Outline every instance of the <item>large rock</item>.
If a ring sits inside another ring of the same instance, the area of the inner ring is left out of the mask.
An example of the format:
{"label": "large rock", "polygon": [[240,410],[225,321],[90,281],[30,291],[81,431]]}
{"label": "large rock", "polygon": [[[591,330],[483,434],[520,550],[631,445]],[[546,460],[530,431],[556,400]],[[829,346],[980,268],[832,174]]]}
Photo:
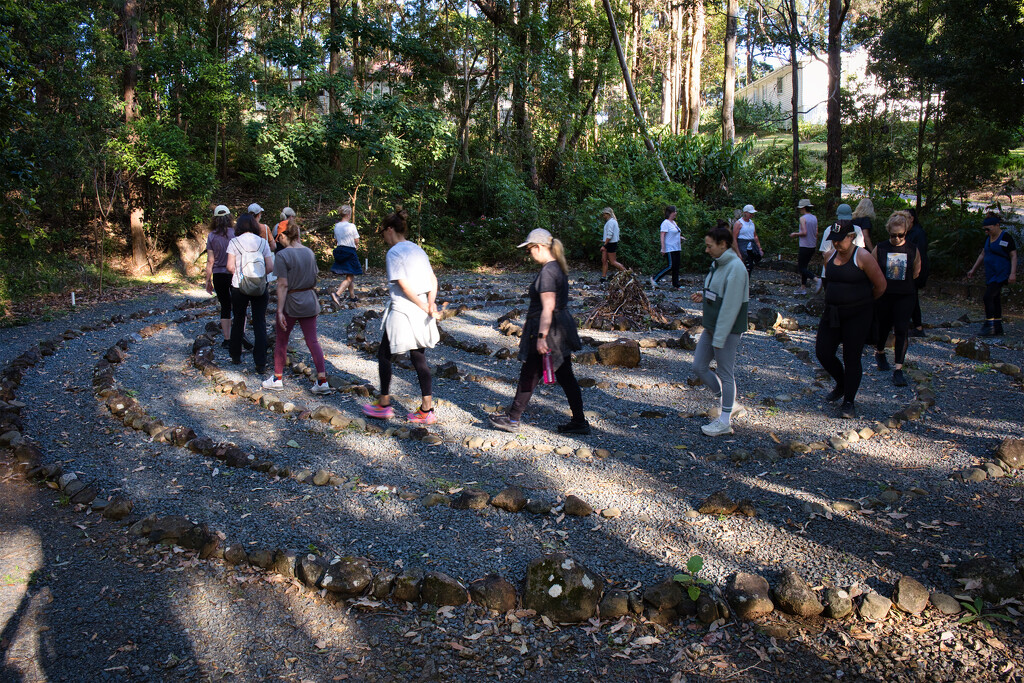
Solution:
{"label": "large rock", "polygon": [[490,574],[471,583],[469,587],[469,591],[473,602],[488,609],[503,613],[508,612],[516,608],[517,594],[515,587],[505,579],[495,574]]}
{"label": "large rock", "polygon": [[420,600],[420,595],[421,587],[424,577],[424,573],[422,569],[418,568],[412,568],[405,571],[395,579],[392,597],[394,600],[402,602],[416,602]]}
{"label": "large rock", "polygon": [[730,607],[739,619],[748,620],[759,618],[772,612],[774,608],[769,592],[768,582],[762,577],[753,574],[742,572],[736,572],[729,578],[726,588],[726,597]]}
{"label": "large rock", "polygon": [[712,494],[702,502],[698,509],[699,513],[712,515],[723,514],[727,515],[731,514],[737,510],[739,504],[734,501],[723,491],[719,491]]}
{"label": "large rock", "polygon": [[907,576],[901,576],[896,585],[893,596],[893,602],[900,610],[912,614],[919,614],[925,609],[929,600],[929,592],[919,581]]}
{"label": "large rock", "polygon": [[682,586],[671,578],[668,578],[661,582],[645,589],[643,595],[643,602],[656,610],[674,609],[682,602],[684,595]]}
{"label": "large rock", "polygon": [[845,590],[833,587],[829,587],[823,591],[824,607],[823,614],[827,617],[835,619],[841,619],[850,615],[853,611],[853,602],[848,592]]}
{"label": "large rock", "polygon": [[470,488],[462,491],[457,497],[452,500],[451,506],[453,509],[470,510],[480,510],[487,506],[491,496],[482,490],[474,488]]}
{"label": "large rock", "polygon": [[783,573],[773,592],[775,603],[781,611],[798,616],[818,616],[823,610],[823,606],[803,578],[798,575],[794,569],[786,568]]}
{"label": "large rock", "polygon": [[956,599],[946,594],[938,593],[932,593],[929,597],[930,603],[943,614],[951,616],[958,614],[962,611],[962,607]]}
{"label": "large rock", "polygon": [[884,620],[887,616],[891,608],[892,604],[891,600],[873,592],[869,592],[862,597],[859,607],[859,612],[861,617],[870,622],[879,622]]}
{"label": "large rock", "polygon": [[574,495],[569,495],[566,499],[563,509],[566,514],[571,516],[586,517],[594,514],[594,509],[591,505]]}
{"label": "large rock", "polygon": [[979,581],[983,598],[993,602],[998,602],[1003,599],[1019,597],[1024,594],[1024,580],[1017,568],[1010,564],[993,558],[985,557],[979,557],[964,562],[957,569],[955,576],[961,579]]}
{"label": "large rock", "polygon": [[437,572],[429,572],[424,577],[420,592],[422,601],[433,605],[444,606],[449,605],[458,606],[469,602],[469,594],[466,588],[455,579],[443,573]]}
{"label": "large rock", "polygon": [[368,561],[364,558],[346,556],[348,557],[336,558],[328,565],[320,583],[323,588],[335,594],[348,597],[362,594],[371,583],[373,578]]}
{"label": "large rock", "polygon": [[706,591],[702,591],[696,603],[697,616],[700,621],[705,624],[710,624],[720,619],[727,619],[729,616],[728,608],[723,601],[717,599]]}
{"label": "large rock", "polygon": [[308,553],[299,558],[297,565],[297,572],[299,580],[308,587],[316,589],[321,587],[320,582],[324,578],[327,569],[326,562],[322,557],[314,553]]}
{"label": "large rock", "polygon": [[600,617],[606,620],[620,618],[629,614],[629,595],[625,590],[619,589],[611,589],[606,591],[600,603]]}
{"label": "large rock", "polygon": [[756,329],[764,331],[773,327],[782,319],[781,314],[775,309],[771,307],[760,307],[755,315]]}
{"label": "large rock", "polygon": [[493,506],[513,513],[521,511],[526,505],[528,501],[523,491],[517,487],[513,486],[504,489],[497,494],[491,499],[490,504]]}
{"label": "large rock", "polygon": [[956,355],[977,361],[986,362],[990,360],[990,349],[988,345],[976,339],[960,342],[955,348]]}
{"label": "large rock", "polygon": [[639,343],[634,340],[622,339],[600,345],[597,349],[597,357],[601,364],[611,366],[634,368],[640,364],[641,355]]}
{"label": "large rock", "polygon": [[391,595],[397,576],[394,572],[388,569],[384,569],[374,576],[371,583],[370,594],[374,599],[381,600],[385,599]]}
{"label": "large rock", "polygon": [[195,526],[194,523],[182,516],[173,515],[156,519],[152,525],[149,535],[149,540],[153,543],[159,543],[166,540],[177,541]]}
{"label": "large rock", "polygon": [[555,553],[535,559],[528,566],[523,597],[523,606],[556,621],[566,623],[584,622],[594,616],[602,593],[602,578],[564,553]]}
{"label": "large rock", "polygon": [[1000,444],[997,450],[997,456],[1013,469],[1024,469],[1024,439],[1005,438]]}
{"label": "large rock", "polygon": [[133,511],[134,505],[130,499],[120,495],[115,495],[103,509],[102,514],[104,518],[114,521],[120,520],[128,516]]}

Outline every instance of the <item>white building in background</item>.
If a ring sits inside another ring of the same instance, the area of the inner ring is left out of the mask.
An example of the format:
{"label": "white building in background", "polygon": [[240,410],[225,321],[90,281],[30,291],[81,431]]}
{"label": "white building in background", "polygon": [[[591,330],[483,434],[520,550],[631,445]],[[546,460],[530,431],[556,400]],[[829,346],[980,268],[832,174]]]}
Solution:
{"label": "white building in background", "polygon": [[[799,59],[797,76],[799,86],[797,107],[800,121],[813,124],[825,124],[827,119],[827,106],[829,77],[827,63],[813,58]],[[767,103],[779,107],[788,119],[779,123],[784,128],[789,128],[788,116],[792,116],[792,66],[787,64],[746,86],[737,90],[735,96],[737,100],[745,100],[753,104]],[[844,53],[842,57],[842,83],[848,88],[850,81],[870,82],[866,72],[868,58],[866,50],[860,48],[850,53]]]}

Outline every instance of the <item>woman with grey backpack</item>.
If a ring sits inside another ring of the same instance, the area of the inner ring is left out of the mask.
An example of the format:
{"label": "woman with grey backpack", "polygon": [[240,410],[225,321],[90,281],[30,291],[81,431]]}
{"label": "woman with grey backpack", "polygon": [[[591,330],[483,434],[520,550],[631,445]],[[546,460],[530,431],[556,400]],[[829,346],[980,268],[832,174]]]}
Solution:
{"label": "woman with grey backpack", "polygon": [[235,236],[228,244],[227,270],[231,273],[232,322],[229,343],[229,353],[233,364],[240,364],[246,313],[251,304],[254,333],[253,359],[257,374],[263,374],[266,369],[267,336],[266,329],[266,313],[269,297],[266,277],[273,272],[274,257],[267,240],[260,236],[260,227],[252,213],[245,213],[239,217],[235,225]]}

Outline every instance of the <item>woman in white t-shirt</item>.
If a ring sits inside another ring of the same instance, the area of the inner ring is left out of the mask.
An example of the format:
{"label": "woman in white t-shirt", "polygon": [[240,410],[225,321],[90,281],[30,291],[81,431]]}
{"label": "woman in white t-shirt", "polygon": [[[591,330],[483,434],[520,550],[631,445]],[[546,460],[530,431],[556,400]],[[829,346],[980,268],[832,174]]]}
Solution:
{"label": "woman in white t-shirt", "polygon": [[605,282],[607,278],[608,265],[610,265],[620,271],[626,271],[625,266],[618,262],[616,257],[619,238],[619,225],[611,207],[605,207],[601,213],[601,218],[605,220],[603,231],[603,242],[601,247],[602,261],[602,271],[601,282]]}
{"label": "woman in white t-shirt", "polygon": [[378,365],[380,380],[380,393],[376,402],[362,407],[364,414],[371,418],[387,419],[395,415],[391,404],[390,385],[392,377],[392,355],[408,352],[417,374],[422,396],[421,407],[407,415],[409,421],[418,424],[432,424],[436,422],[432,399],[432,376],[425,355],[425,349],[434,347],[439,340],[436,300],[438,285],[428,257],[421,247],[406,239],[407,213],[400,209],[386,217],[378,231],[389,247],[386,258],[387,275],[390,300],[382,319],[382,337],[378,352]]}
{"label": "woman in white t-shirt", "polygon": [[239,217],[235,225],[235,237],[228,243],[226,268],[232,275],[231,289],[232,309],[232,321],[229,342],[229,353],[233,364],[241,363],[241,353],[244,342],[244,327],[247,310],[251,304],[254,333],[253,358],[257,374],[263,374],[266,369],[267,334],[266,329],[266,313],[269,297],[268,289],[265,285],[262,294],[256,295],[245,294],[239,288],[242,276],[241,269],[244,253],[258,252],[263,258],[267,275],[273,272],[274,260],[273,252],[266,239],[260,236],[261,227],[253,213],[247,212]]}
{"label": "woman in white t-shirt", "polygon": [[349,292],[348,300],[353,302],[358,300],[354,292],[354,276],[363,274],[357,252],[359,240],[359,235],[355,225],[350,220],[352,213],[352,207],[346,204],[339,208],[340,221],[334,225],[334,234],[336,241],[336,246],[333,253],[335,261],[331,268],[332,273],[345,276],[336,292],[332,293],[331,297],[336,306],[341,307],[346,288]]}
{"label": "woman in white t-shirt", "polygon": [[752,271],[753,266],[760,261],[763,255],[763,250],[756,232],[756,227],[753,220],[753,215],[756,211],[752,204],[743,206],[741,217],[735,221],[733,228],[733,247],[737,254],[745,263],[748,273]]}
{"label": "woman in white t-shirt", "polygon": [[680,285],[679,280],[679,272],[682,240],[681,231],[675,221],[677,213],[676,207],[670,205],[665,208],[665,217],[660,227],[661,253],[665,254],[667,259],[667,266],[650,279],[652,289],[656,288],[659,280],[671,271],[673,288],[678,289]]}

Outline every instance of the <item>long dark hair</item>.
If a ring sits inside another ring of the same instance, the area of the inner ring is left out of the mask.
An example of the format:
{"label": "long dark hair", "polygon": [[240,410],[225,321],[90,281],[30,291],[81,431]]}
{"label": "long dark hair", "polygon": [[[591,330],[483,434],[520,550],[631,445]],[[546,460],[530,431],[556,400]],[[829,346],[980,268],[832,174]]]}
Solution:
{"label": "long dark hair", "polygon": [[232,227],[233,221],[230,215],[216,216],[212,218],[210,226],[210,232],[219,236],[226,237],[228,229]]}
{"label": "long dark hair", "polygon": [[247,233],[252,233],[259,236],[261,231],[258,222],[253,214],[246,212],[239,216],[234,227],[236,237],[240,236]]}

